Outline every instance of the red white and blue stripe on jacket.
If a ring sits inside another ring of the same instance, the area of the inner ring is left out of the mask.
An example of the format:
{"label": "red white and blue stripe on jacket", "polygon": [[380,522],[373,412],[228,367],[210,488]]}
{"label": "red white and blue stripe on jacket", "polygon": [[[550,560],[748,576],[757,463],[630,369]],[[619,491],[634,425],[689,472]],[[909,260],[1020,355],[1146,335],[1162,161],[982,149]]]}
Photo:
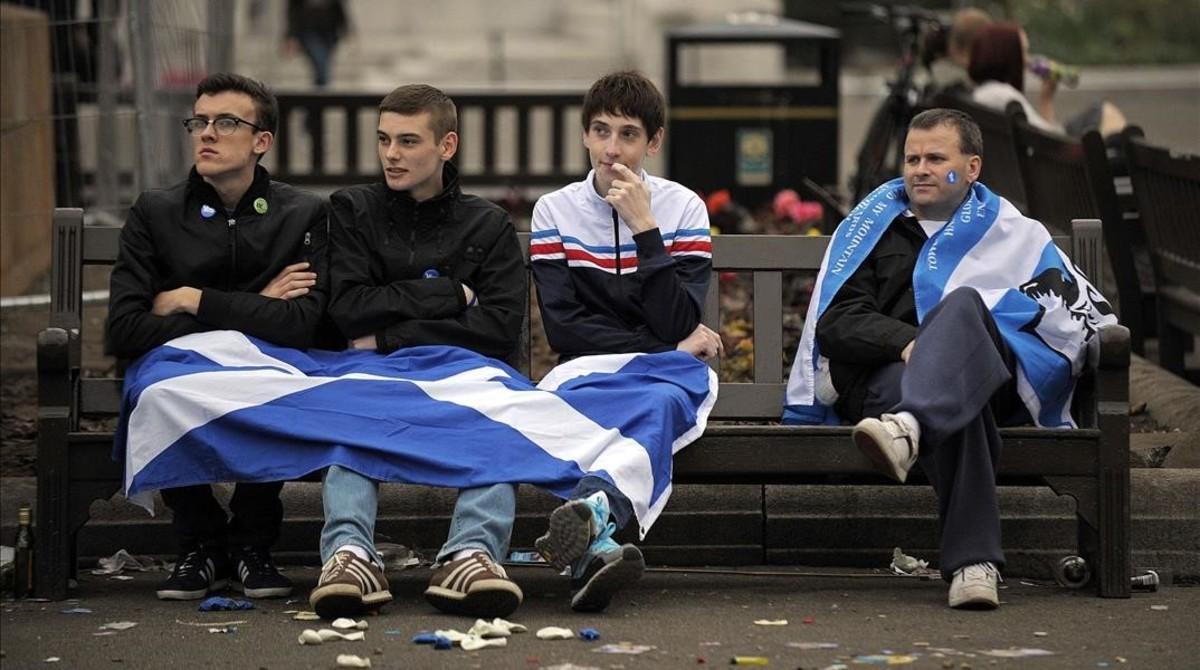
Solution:
{"label": "red white and blue stripe on jacket", "polygon": [[699,324],[711,270],[712,249],[706,205],[694,192],[672,181],[641,173],[651,190],[651,207],[658,229],[634,235],[623,221],[613,222],[613,208],[594,190],[594,170],[583,180],[541,197],[534,208],[529,252],[544,326],[552,348],[565,358],[586,354],[669,351]]}

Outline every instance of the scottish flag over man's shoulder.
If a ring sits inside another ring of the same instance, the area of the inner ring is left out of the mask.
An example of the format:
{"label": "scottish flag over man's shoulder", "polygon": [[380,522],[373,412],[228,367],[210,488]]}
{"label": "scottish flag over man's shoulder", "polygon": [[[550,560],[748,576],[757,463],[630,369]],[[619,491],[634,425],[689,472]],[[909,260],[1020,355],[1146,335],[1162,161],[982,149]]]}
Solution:
{"label": "scottish flag over man's shoulder", "polygon": [[[1003,337],[1018,359],[1018,391],[1036,424],[1045,427],[1074,427],[1070,409],[1075,379],[1085,362],[1088,350],[1100,326],[1117,323],[1110,306],[1056,245],[1042,224],[1021,214],[1012,204],[976,181],[951,219],[924,244],[913,272],[913,288],[919,322],[946,295],[960,286],[976,289],[988,307]],[[854,208],[834,233],[817,278],[788,385],[783,418],[785,423],[830,423],[836,420],[831,409],[820,402],[816,388],[821,357],[815,339],[816,324],[843,284],[865,260],[890,224],[909,207],[902,178],[881,185]]]}
{"label": "scottish flag over man's shoulder", "polygon": [[582,357],[559,366],[537,386],[507,365],[457,347],[426,346],[403,349],[393,353],[301,351],[278,347],[231,330],[181,336],[145,355],[128,369],[114,455],[125,462],[125,494],[145,507],[156,489],[225,481],[272,481],[293,479],[336,463],[378,480],[463,488],[506,482],[536,484],[565,498],[585,473],[606,478],[629,498],[644,534],[669,498],[673,454],[701,435],[716,397],[717,381],[712,371],[695,357],[679,352]]}

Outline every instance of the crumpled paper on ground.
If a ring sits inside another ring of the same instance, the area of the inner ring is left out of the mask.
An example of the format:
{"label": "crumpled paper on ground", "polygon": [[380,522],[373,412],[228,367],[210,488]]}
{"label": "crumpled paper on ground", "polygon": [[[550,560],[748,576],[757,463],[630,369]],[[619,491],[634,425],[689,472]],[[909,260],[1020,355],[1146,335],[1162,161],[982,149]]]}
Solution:
{"label": "crumpled paper on ground", "polygon": [[126,549],[122,549],[110,556],[98,560],[98,567],[90,572],[94,575],[116,575],[126,571],[145,572],[163,570],[167,568],[167,563],[149,556],[130,554]]}
{"label": "crumpled paper on ground", "polygon": [[938,572],[928,568],[928,561],[923,560],[904,554],[900,547],[895,547],[893,551],[893,557],[890,567],[891,571],[897,575],[910,576],[924,576]]}

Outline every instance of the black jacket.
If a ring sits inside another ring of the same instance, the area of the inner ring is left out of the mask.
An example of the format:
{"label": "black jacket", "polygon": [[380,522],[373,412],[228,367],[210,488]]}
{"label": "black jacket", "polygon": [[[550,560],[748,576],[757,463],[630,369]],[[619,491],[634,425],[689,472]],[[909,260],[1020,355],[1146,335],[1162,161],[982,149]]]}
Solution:
{"label": "black jacket", "polygon": [[916,337],[917,317],[911,277],[919,254],[927,237],[915,218],[902,216],[897,218],[883,234],[868,257],[839,290],[817,323],[816,338],[820,353],[829,359],[833,384],[839,395],[835,408],[843,418],[854,420],[860,419],[868,376],[877,368],[900,359],[901,350]]}
{"label": "black jacket", "polygon": [[[321,197],[272,180],[260,165],[251,186],[231,214],[227,213],[215,191],[193,168],[187,180],[171,187],[143,192],[131,208],[120,237],[120,249],[110,277],[110,296],[106,332],[106,349],[119,358],[134,358],[176,337],[196,332],[225,329],[237,330],[286,347],[306,348],[312,345],[327,302],[328,287],[327,266],[328,209]],[[307,260],[319,278],[308,294],[288,301],[258,294],[287,265]],[[197,314],[152,315],[151,310],[156,294],[185,286],[203,290]],[[266,213],[257,213],[254,203],[261,197],[266,203]]]}
{"label": "black jacket", "polygon": [[[460,193],[455,167],[446,163],[443,174],[445,186],[440,195],[418,203],[406,192],[392,191],[382,182],[344,188],[331,196],[332,297],[329,312],[342,333],[351,339],[374,333],[379,351],[387,353],[402,347],[425,345],[455,345],[504,360],[517,349],[525,309],[526,280],[523,258],[511,219],[504,210],[484,199]],[[463,283],[475,291],[479,305],[467,307]]]}

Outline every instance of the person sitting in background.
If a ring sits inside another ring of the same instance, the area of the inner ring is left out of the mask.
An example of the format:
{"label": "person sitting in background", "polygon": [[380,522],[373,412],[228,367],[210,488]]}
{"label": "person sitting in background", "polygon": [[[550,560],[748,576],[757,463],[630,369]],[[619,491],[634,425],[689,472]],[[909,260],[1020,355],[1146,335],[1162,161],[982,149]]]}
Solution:
{"label": "person sitting in background", "polygon": [[982,30],[972,46],[968,72],[976,87],[971,95],[976,103],[1003,111],[1011,101],[1019,102],[1030,124],[1045,131],[1080,137],[1089,130],[1097,129],[1104,137],[1118,133],[1126,126],[1125,116],[1115,106],[1106,101],[1098,102],[1064,122],[1057,121],[1054,105],[1054,98],[1059,81],[1054,75],[1043,78],[1036,107],[1024,95],[1024,74],[1029,62],[1029,42],[1024,30],[1014,23],[996,23]]}
{"label": "person sitting in background", "polygon": [[940,94],[962,95],[969,94],[973,86],[968,74],[968,68],[972,47],[979,33],[992,24],[992,19],[986,11],[975,7],[967,7],[954,14],[950,28],[946,36],[945,57],[939,59],[932,64],[932,90]]}

